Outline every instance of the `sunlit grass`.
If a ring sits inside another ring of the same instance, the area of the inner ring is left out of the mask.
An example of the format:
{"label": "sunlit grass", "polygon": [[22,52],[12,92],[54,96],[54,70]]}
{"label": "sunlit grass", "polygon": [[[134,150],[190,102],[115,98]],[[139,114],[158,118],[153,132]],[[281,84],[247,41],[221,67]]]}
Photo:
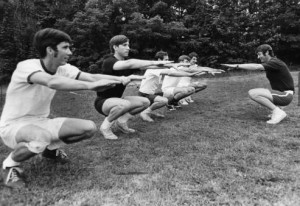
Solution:
{"label": "sunlit grass", "polygon": [[[252,102],[247,95],[249,89],[257,87],[269,87],[264,73],[253,73],[246,76],[238,76],[207,79],[208,88],[202,92],[193,96],[196,102],[173,112],[161,110],[166,115],[166,119],[158,119],[153,123],[142,122],[138,116],[129,124],[139,132],[133,135],[126,135],[119,133],[120,139],[116,141],[104,140],[99,133],[90,140],[69,146],[65,148],[72,161],[70,165],[61,165],[49,164],[44,160],[37,157],[25,163],[24,168],[28,176],[29,186],[26,190],[15,192],[0,186],[0,197],[1,205],[149,205],[296,205],[300,205],[300,145],[298,124],[299,118],[297,103],[297,93],[292,104],[284,108],[289,117],[277,126],[266,125],[268,110]],[[96,95],[92,92],[60,92],[54,100],[52,108],[52,117],[63,116],[91,119],[99,126],[104,118],[93,109],[93,101]],[[0,160],[3,161],[9,151],[4,145],[0,145]],[[136,87],[130,87],[126,92],[131,95],[137,92]],[[298,84],[297,72],[293,72],[294,80]]]}

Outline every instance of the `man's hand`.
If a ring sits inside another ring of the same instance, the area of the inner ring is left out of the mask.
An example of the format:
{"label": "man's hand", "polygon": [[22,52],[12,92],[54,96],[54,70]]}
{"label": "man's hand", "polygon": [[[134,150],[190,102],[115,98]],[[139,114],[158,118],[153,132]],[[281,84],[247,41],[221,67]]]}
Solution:
{"label": "man's hand", "polygon": [[137,75],[131,75],[127,77],[132,81],[140,81],[146,78],[145,76]]}
{"label": "man's hand", "polygon": [[87,89],[97,91],[99,92],[104,91],[111,88],[116,86],[116,84],[122,84],[122,82],[121,81],[113,80],[104,79],[100,80],[94,82],[90,82],[89,84],[89,88]]}
{"label": "man's hand", "polygon": [[126,85],[131,81],[130,76],[121,76],[120,78],[120,82],[121,81],[123,85]]}
{"label": "man's hand", "polygon": [[239,69],[239,64],[221,64],[222,66],[229,67],[228,71],[229,70],[236,69]]}

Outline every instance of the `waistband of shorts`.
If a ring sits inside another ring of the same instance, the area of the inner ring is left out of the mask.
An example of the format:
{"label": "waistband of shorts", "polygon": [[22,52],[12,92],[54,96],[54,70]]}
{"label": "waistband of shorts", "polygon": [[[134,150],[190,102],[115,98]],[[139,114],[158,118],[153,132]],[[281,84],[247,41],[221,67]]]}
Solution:
{"label": "waistband of shorts", "polygon": [[284,92],[294,95],[294,91],[292,90],[288,90],[284,91]]}

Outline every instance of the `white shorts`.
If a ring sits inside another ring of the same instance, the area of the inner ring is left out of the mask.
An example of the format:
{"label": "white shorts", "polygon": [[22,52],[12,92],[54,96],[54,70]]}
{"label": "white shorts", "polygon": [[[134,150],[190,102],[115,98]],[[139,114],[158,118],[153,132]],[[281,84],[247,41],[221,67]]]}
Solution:
{"label": "white shorts", "polygon": [[162,90],[163,92],[163,96],[168,98],[169,97],[174,97],[174,93],[175,87],[167,87]]}
{"label": "white shorts", "polygon": [[18,120],[0,128],[0,135],[4,144],[13,149],[15,148],[17,144],[16,140],[16,136],[19,130],[25,126],[32,125],[37,126],[44,129],[49,132],[52,136],[52,141],[55,142],[59,141],[59,132],[62,126],[62,125],[67,118],[56,118],[52,119],[46,118],[24,118],[20,120]]}

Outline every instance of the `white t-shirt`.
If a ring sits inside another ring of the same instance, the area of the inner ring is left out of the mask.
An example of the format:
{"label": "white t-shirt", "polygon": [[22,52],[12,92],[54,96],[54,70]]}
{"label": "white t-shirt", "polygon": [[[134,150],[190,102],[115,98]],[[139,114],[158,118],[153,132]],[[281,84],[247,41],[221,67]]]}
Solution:
{"label": "white t-shirt", "polygon": [[[18,120],[25,118],[44,117],[48,117],[50,110],[50,104],[56,92],[57,91],[42,85],[29,82],[30,76],[37,72],[46,72],[43,68],[39,59],[30,59],[18,63],[17,67],[12,76],[11,81],[7,89],[6,98],[5,104],[3,109],[0,124],[0,126],[4,126]],[[60,66],[57,71],[54,75],[62,76],[74,79],[79,75],[80,71],[78,68],[69,64],[65,64],[67,65]]]}
{"label": "white t-shirt", "polygon": [[[180,77],[180,80],[177,86],[180,87],[186,87],[190,85],[191,83],[192,78],[190,77]],[[180,67],[177,69],[181,70],[183,68],[187,69],[187,67]],[[188,73],[188,70],[184,70],[187,71]]]}
{"label": "white t-shirt", "polygon": [[159,87],[159,83],[161,73],[164,71],[171,71],[168,69],[148,69],[147,71],[146,69],[145,75],[144,73],[145,79],[142,80],[141,83],[139,91],[146,94],[155,94],[156,89]]}
{"label": "white t-shirt", "polygon": [[[168,87],[177,87],[177,86],[179,82],[181,77],[167,76],[165,76],[165,77],[162,84],[162,90],[163,90]],[[176,69],[172,68],[171,67],[170,71],[177,71]]]}

